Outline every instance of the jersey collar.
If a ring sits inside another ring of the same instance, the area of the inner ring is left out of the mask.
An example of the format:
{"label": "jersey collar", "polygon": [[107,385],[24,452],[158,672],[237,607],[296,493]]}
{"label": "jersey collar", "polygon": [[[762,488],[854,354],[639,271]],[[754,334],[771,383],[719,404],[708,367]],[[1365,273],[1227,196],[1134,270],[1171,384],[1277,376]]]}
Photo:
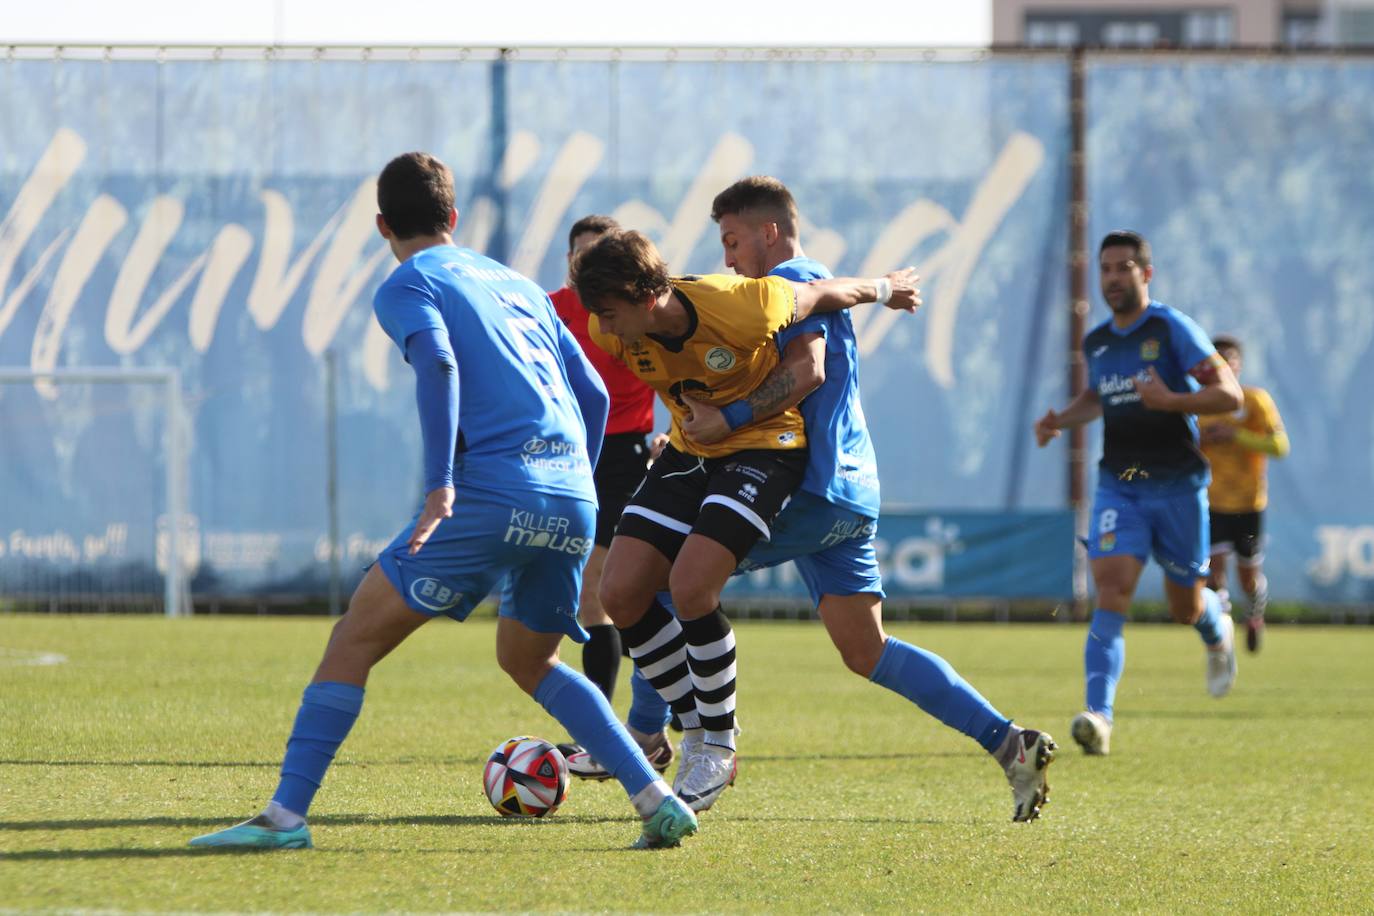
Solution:
{"label": "jersey collar", "polygon": [[1161,304],[1154,300],[1150,300],[1147,306],[1138,319],[1129,326],[1125,328],[1120,328],[1109,318],[1107,324],[1112,333],[1120,337],[1126,337],[1141,327],[1151,316],[1156,309]]}
{"label": "jersey collar", "polygon": [[653,340],[670,352],[679,353],[683,350],[686,342],[696,333],[699,323],[697,309],[688,297],[679,289],[674,287],[672,291],[686,311],[689,319],[689,325],[687,331],[679,337],[671,337],[647,332],[646,336]]}

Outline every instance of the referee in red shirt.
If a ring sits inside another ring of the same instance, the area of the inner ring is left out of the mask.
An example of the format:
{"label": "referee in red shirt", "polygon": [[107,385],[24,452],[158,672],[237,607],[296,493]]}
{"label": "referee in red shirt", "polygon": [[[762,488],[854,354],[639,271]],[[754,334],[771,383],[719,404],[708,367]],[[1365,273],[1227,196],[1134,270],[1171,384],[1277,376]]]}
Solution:
{"label": "referee in red shirt", "polygon": [[[589,313],[582,305],[575,290],[565,286],[549,294],[559,317],[563,320],[602,379],[610,395],[610,409],[602,450],[594,475],[598,504],[595,544],[585,568],[580,599],[580,621],[592,638],[583,646],[583,672],[610,699],[613,694],[622,655],[620,635],[598,600],[598,589],[608,549],[624,507],[645,476],[650,451],[645,438],[653,429],[654,392],[625,366],[591,341],[588,332]],[[568,261],[607,231],[621,228],[610,216],[589,215],[574,223],[569,233]]]}

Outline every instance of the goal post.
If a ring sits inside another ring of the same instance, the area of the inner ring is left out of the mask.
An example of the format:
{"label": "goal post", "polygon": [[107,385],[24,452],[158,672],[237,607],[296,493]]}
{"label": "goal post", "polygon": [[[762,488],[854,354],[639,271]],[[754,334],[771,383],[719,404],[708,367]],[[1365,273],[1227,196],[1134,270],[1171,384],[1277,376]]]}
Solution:
{"label": "goal post", "polygon": [[[0,418],[6,417],[4,400],[14,400],[13,388],[31,385],[41,401],[52,402],[60,399],[63,389],[75,386],[135,386],[147,390],[163,404],[162,446],[164,458],[162,489],[164,515],[151,526],[152,556],[146,559],[162,576],[162,607],[169,618],[191,613],[184,552],[187,511],[187,467],[189,446],[179,370],[171,368],[93,367],[44,370],[0,366]],[[83,549],[68,537],[43,554],[50,559],[60,554],[69,561],[66,577],[81,581],[100,577],[99,565],[93,562],[101,550]],[[59,586],[12,584],[29,603],[61,607],[72,594]],[[21,461],[18,438],[33,431],[0,429],[0,457],[16,463]],[[0,487],[13,487],[18,479],[41,480],[44,468],[17,469],[8,477],[0,467]],[[18,494],[0,491],[0,506],[17,501]],[[0,536],[11,537],[22,546],[24,540],[10,532],[0,532]],[[0,526],[8,520],[0,507]],[[11,544],[8,559],[13,562],[15,550]],[[8,589],[0,582],[0,599]],[[5,552],[0,549],[0,565],[5,562]],[[88,549],[91,537],[85,539]]]}

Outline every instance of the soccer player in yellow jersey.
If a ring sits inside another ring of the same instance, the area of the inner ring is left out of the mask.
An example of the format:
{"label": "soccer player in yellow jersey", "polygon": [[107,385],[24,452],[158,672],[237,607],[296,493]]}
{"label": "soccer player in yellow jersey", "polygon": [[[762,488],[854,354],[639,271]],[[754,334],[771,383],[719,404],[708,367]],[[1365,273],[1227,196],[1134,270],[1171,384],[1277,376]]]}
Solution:
{"label": "soccer player in yellow jersey", "polygon": [[[735,777],[735,642],[730,626],[719,606],[719,592],[758,539],[769,538],[773,521],[799,485],[808,464],[804,423],[796,407],[739,427],[712,445],[691,440],[682,430],[693,400],[721,407],[746,398],[780,364],[774,333],[813,312],[835,311],[868,301],[911,312],[922,303],[910,268],[874,280],[838,279],[801,284],[779,277],[670,277],[663,259],[647,236],[631,231],[611,231],[579,254],[572,265],[571,280],[591,317],[589,328],[593,341],[618,358],[657,392],[672,416],[670,441],[625,509],[605,562],[600,591],[601,604],[619,629],[637,667],[676,712],[684,728],[683,757],[674,789],[695,812],[708,809]],[[671,593],[677,618],[655,599],[665,586]]]}
{"label": "soccer player in yellow jersey", "polygon": [[[1202,448],[1213,469],[1209,490],[1211,541],[1210,587],[1220,592],[1227,587],[1227,559],[1234,552],[1239,582],[1249,600],[1246,645],[1252,653],[1259,649],[1268,597],[1267,580],[1263,573],[1263,513],[1267,505],[1267,465],[1269,457],[1282,458],[1289,452],[1289,441],[1274,401],[1262,387],[1243,385],[1243,405],[1237,413],[1205,416],[1199,419]],[[1213,342],[1219,354],[1228,362],[1237,377],[1242,369],[1242,350],[1238,339],[1219,335]]]}

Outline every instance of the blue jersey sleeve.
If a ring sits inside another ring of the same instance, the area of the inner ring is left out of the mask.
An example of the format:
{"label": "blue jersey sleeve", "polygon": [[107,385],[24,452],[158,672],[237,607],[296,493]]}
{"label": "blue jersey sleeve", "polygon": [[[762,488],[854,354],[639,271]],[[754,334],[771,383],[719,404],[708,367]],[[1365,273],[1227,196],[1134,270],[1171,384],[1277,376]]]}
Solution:
{"label": "blue jersey sleeve", "polygon": [[802,334],[811,333],[820,334],[823,338],[829,336],[830,326],[830,320],[834,313],[813,313],[801,321],[788,326],[778,333],[779,348],[785,350],[789,343]]}
{"label": "blue jersey sleeve", "polygon": [[610,406],[610,399],[604,383],[576,340],[563,322],[555,317],[553,324],[569,385],[577,401],[585,424],[587,455],[591,467],[596,467],[603,442]]}
{"label": "blue jersey sleeve", "polygon": [[1171,310],[1165,314],[1172,327],[1170,338],[1173,352],[1183,372],[1187,372],[1217,352],[1209,338],[1197,323],[1187,316],[1175,310]]}
{"label": "blue jersey sleeve", "polygon": [[416,397],[422,433],[425,482],[423,491],[427,494],[439,487],[453,487],[453,465],[459,426],[460,390],[458,368],[446,331],[423,329],[409,335],[406,346],[406,357],[416,374]]}
{"label": "blue jersey sleeve", "polygon": [[401,267],[378,290],[374,298],[374,313],[381,327],[402,352],[406,353],[408,337],[422,330],[434,330],[447,333],[447,328],[438,307],[436,292],[419,272]]}

